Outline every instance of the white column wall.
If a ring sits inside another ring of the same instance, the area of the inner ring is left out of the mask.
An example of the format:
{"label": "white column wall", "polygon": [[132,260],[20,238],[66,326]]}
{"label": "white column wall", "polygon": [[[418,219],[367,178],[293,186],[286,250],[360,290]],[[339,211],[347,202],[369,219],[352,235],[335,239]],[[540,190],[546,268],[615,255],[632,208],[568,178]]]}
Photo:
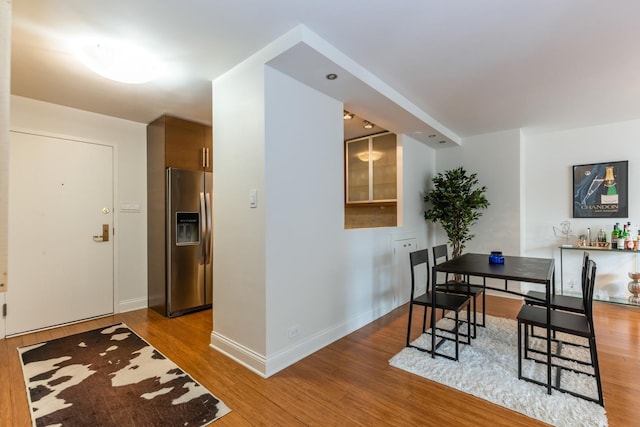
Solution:
{"label": "white column wall", "polygon": [[[56,136],[64,136],[102,142],[116,146],[118,169],[116,173],[117,185],[116,193],[118,198],[114,207],[116,218],[117,291],[119,306],[115,310],[124,311],[147,307],[147,275],[146,270],[147,258],[146,235],[146,125],[142,124],[16,96],[11,96],[11,130],[28,130]],[[141,211],[137,213],[119,213],[119,201],[135,201],[140,203]]]}
{"label": "white column wall", "polygon": [[[266,66],[266,139],[265,143],[266,181],[266,255],[267,356],[271,355],[314,333],[332,328],[336,319],[348,319],[370,308],[372,303],[371,298],[354,297],[343,279],[345,263],[339,260],[349,257],[348,237],[344,230],[343,160],[342,103],[335,100],[271,68]],[[289,340],[288,330],[297,327],[300,335]]]}
{"label": "white column wall", "polygon": [[[214,172],[213,205],[214,212],[213,291],[213,320],[212,345],[260,372],[266,358],[265,255],[265,241],[264,126],[264,74],[262,61],[243,63],[213,83],[213,168]],[[252,189],[257,190],[257,208],[249,207],[249,194]]]}
{"label": "white column wall", "polygon": [[[415,236],[424,248],[427,241],[427,225],[423,217],[421,195],[426,177],[433,173],[434,159],[433,150],[407,137],[400,138],[410,158],[403,169],[405,194],[411,194],[404,210],[403,227],[344,230],[344,194],[342,104],[269,67],[245,64],[214,82],[214,248],[214,327],[212,345],[264,376],[272,374],[393,309],[394,282],[391,246],[394,239]],[[258,208],[248,208],[249,188],[258,188]]]}

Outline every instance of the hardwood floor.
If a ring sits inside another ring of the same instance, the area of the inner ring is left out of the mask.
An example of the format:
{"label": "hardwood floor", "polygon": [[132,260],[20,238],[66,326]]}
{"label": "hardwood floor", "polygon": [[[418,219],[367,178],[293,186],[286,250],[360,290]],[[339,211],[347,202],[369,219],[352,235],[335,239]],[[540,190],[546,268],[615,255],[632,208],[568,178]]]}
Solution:
{"label": "hardwood floor", "polygon": [[[388,360],[404,347],[407,307],[403,306],[269,378],[264,379],[209,347],[212,318],[210,310],[168,320],[150,310],[139,310],[22,336],[0,340],[0,426],[31,426],[22,374],[16,347],[51,339],[120,322],[124,322],[227,404],[233,411],[216,422],[215,426],[397,426],[417,425],[496,426],[534,426],[543,424],[517,413],[389,366]],[[611,427],[632,425],[637,415],[635,404],[640,388],[640,308],[595,302],[596,327],[606,409]],[[487,296],[487,314],[513,318],[521,304],[518,300]]]}

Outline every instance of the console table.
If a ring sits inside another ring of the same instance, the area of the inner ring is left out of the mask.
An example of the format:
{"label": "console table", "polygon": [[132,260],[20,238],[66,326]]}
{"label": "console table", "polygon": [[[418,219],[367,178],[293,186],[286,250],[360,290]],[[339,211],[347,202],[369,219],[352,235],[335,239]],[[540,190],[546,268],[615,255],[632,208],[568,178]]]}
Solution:
{"label": "console table", "polygon": [[[636,251],[613,249],[591,248],[582,247],[571,245],[559,245],[560,253],[560,294],[564,295],[563,259],[563,253],[565,250],[572,251],[585,251],[589,252],[590,257],[600,252],[609,253],[614,253],[630,255],[636,255],[636,271],[637,269],[637,255],[640,254],[640,251]],[[606,300],[600,300],[601,301],[620,304],[631,305],[636,305],[629,302],[627,298],[619,297],[610,297]],[[594,296],[594,300],[599,300],[595,295]]]}

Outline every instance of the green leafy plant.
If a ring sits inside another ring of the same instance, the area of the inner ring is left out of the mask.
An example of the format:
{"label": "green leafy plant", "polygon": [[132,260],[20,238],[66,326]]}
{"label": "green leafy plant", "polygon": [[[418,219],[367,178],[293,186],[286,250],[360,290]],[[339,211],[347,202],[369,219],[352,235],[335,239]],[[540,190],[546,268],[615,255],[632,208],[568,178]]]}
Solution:
{"label": "green leafy plant", "polygon": [[479,209],[485,209],[490,205],[485,196],[486,186],[478,187],[477,173],[468,174],[462,166],[436,175],[433,179],[433,188],[424,197],[424,201],[430,204],[429,209],[424,212],[425,219],[434,222],[439,222],[447,234],[450,243],[452,247],[452,257],[455,258],[461,255],[466,243],[475,236],[470,232],[470,228],[482,214]]}

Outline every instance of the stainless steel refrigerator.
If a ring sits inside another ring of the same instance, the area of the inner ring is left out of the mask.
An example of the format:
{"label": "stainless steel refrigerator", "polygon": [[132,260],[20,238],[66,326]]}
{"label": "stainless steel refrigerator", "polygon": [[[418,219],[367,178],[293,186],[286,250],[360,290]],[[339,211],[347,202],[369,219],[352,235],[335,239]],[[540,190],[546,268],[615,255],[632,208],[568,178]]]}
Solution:
{"label": "stainless steel refrigerator", "polygon": [[[164,262],[155,264],[164,264],[164,281],[156,274],[154,282],[149,281],[149,306],[167,317],[173,317],[211,307],[212,301],[212,201],[211,193],[212,176],[210,172],[168,168],[166,172],[166,183],[164,204],[166,209],[164,225]],[[158,248],[150,248],[150,261],[153,257],[152,252],[156,252],[156,257],[160,256]],[[149,265],[150,272],[154,267]]]}

